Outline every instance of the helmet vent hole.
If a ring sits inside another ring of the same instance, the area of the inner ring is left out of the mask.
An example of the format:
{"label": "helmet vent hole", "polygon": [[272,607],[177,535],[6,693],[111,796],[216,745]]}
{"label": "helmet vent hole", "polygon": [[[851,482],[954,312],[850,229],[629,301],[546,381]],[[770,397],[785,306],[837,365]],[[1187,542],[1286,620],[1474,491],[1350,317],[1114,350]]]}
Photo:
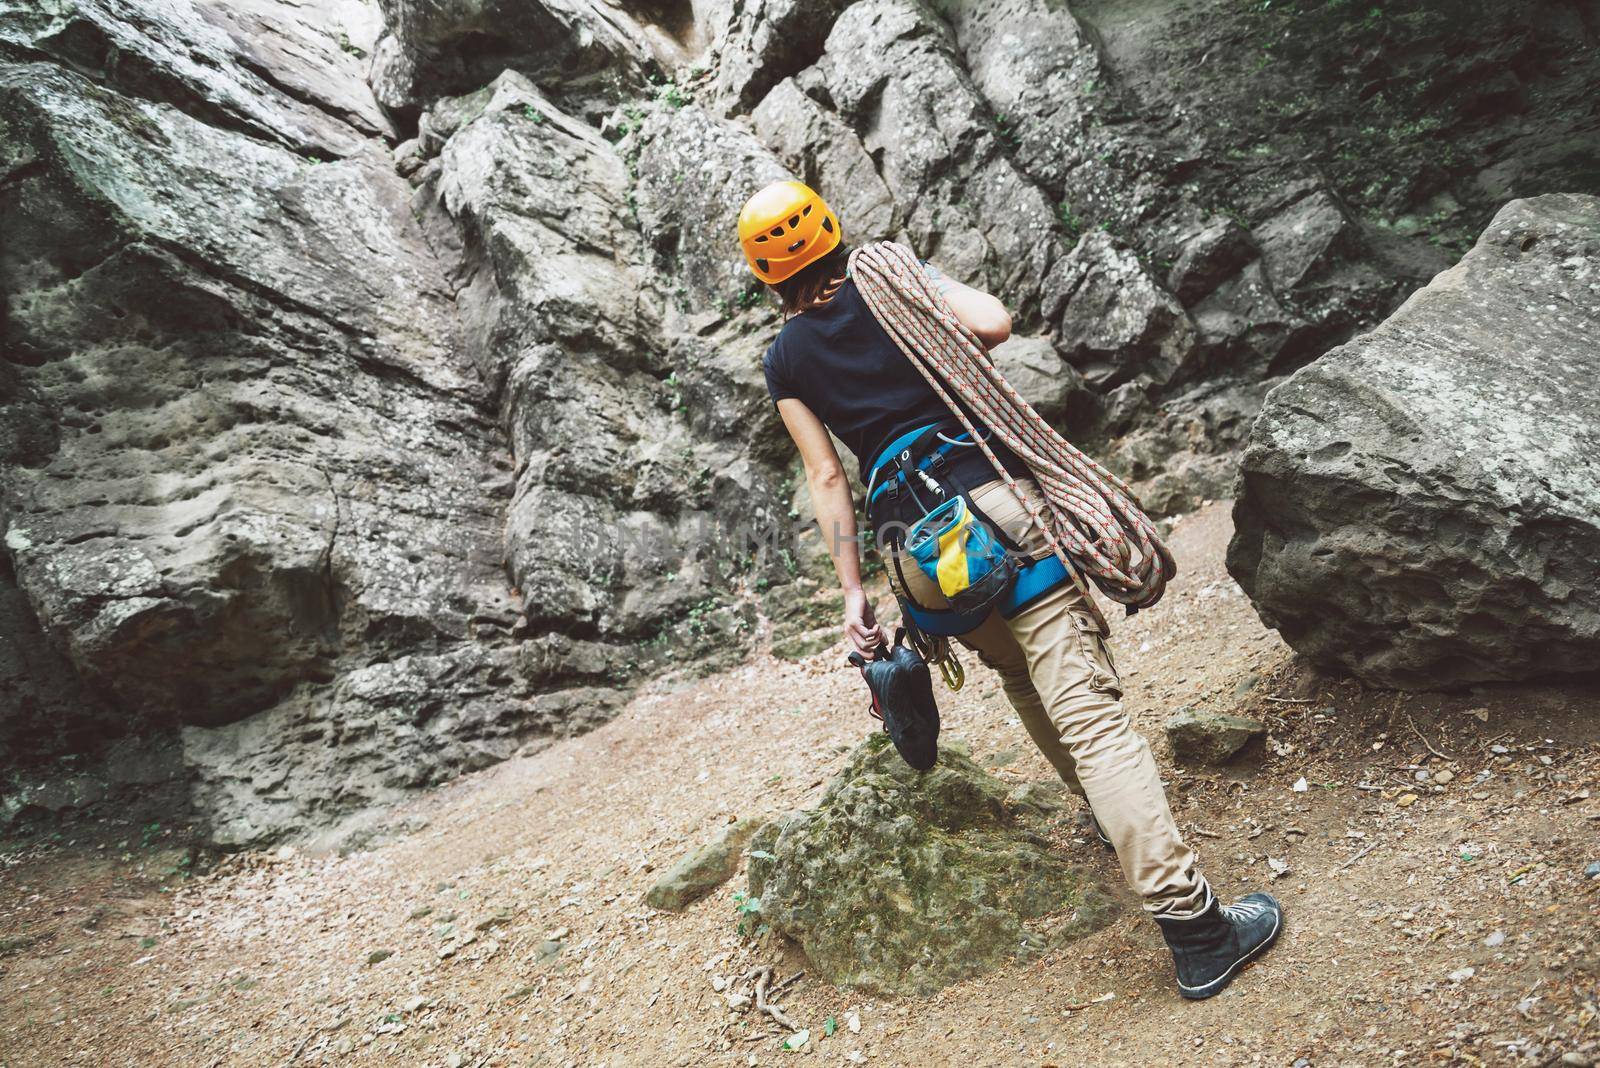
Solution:
{"label": "helmet vent hole", "polygon": [[797,227],[800,221],[801,216],[797,214],[789,218],[788,225],[791,229]]}
{"label": "helmet vent hole", "polygon": [[773,237],[782,237],[784,232],[782,225],[773,228],[770,232]]}
{"label": "helmet vent hole", "polygon": [[802,216],[808,216],[812,209],[812,205],[808,204],[804,208],[802,212]]}
{"label": "helmet vent hole", "polygon": [[822,226],[825,231],[829,233],[834,233],[834,227],[831,216],[825,216],[822,222]]}
{"label": "helmet vent hole", "polygon": [[754,239],[756,243],[766,243],[769,239],[767,235],[763,234],[758,236]]}
{"label": "helmet vent hole", "polygon": [[764,258],[757,258],[755,261],[756,266],[763,272],[767,272],[770,270],[768,261]]}

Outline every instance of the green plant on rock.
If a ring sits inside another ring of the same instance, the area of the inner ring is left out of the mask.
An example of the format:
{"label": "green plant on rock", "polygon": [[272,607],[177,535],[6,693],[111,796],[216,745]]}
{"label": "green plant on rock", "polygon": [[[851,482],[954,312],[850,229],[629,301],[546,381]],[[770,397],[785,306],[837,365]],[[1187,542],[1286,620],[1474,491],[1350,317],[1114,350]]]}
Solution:
{"label": "green plant on rock", "polygon": [[658,89],[656,99],[674,109],[680,108],[692,102],[693,96],[675,82],[667,81]]}
{"label": "green plant on rock", "polygon": [[995,120],[998,135],[1003,144],[1014,151],[1021,145],[1021,137],[1012,121],[1006,115],[996,115]]}
{"label": "green plant on rock", "polygon": [[721,606],[715,598],[708,597],[691,607],[685,617],[685,626],[690,636],[697,640],[712,636],[717,628],[714,616]]}
{"label": "green plant on rock", "polygon": [[624,108],[622,116],[615,127],[619,138],[625,137],[639,129],[644,120],[644,112],[641,106],[634,104]]}
{"label": "green plant on rock", "polygon": [[759,937],[767,932],[768,926],[764,923],[758,923],[760,914],[761,904],[759,897],[752,896],[741,891],[734,891],[733,898],[735,910],[738,917],[737,924],[737,932],[742,937],[754,936]]}
{"label": "green plant on rock", "polygon": [[542,114],[530,104],[524,103],[517,110],[522,117],[535,124],[542,124],[545,118]]}
{"label": "green plant on rock", "polygon": [[1057,212],[1058,218],[1069,240],[1075,241],[1081,236],[1084,230],[1084,222],[1073,210],[1069,202],[1063,201],[1058,205]]}

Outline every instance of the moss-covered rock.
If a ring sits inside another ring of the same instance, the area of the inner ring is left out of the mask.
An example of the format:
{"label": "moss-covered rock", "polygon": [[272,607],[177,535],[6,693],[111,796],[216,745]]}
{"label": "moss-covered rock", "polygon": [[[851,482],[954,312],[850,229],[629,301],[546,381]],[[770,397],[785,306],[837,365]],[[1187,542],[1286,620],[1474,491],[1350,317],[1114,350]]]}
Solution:
{"label": "moss-covered rock", "polygon": [[1221,765],[1233,758],[1253,740],[1267,733],[1267,725],[1256,719],[1184,706],[1166,721],[1165,730],[1175,756],[1180,761]]}
{"label": "moss-covered rock", "polygon": [[883,735],[876,735],[859,746],[816,807],[767,824],[752,840],[749,887],[763,918],[776,932],[799,941],[819,974],[837,984],[883,993],[923,995],[1099,928],[1113,912],[1111,900],[1007,804],[1006,786],[977,766],[961,744],[942,746],[938,766],[919,775],[900,759]]}

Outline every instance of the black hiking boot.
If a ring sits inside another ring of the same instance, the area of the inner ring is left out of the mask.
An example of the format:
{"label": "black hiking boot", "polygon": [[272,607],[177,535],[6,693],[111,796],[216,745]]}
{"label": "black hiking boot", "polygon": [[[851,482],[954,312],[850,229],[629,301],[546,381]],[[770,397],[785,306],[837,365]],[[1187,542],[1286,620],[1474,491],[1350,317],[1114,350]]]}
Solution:
{"label": "black hiking boot", "polygon": [[1198,916],[1181,919],[1155,916],[1174,959],[1180,993],[1184,998],[1197,1000],[1208,998],[1220,992],[1246,963],[1263,953],[1273,944],[1282,927],[1283,909],[1271,895],[1261,892],[1249,894],[1233,905],[1222,906],[1208,890],[1208,906]]}

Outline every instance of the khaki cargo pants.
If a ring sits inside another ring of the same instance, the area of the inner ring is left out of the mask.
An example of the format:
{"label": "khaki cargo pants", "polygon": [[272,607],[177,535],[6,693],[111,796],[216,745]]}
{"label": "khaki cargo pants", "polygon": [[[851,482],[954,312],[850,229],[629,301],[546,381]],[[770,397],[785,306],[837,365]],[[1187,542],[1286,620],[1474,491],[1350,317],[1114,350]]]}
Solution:
{"label": "khaki cargo pants", "polygon": [[[1076,584],[1068,582],[1032,603],[1010,620],[995,611],[976,629],[956,639],[1000,675],[1006,695],[1033,741],[1072,790],[1086,799],[1106,836],[1112,841],[1128,884],[1143,897],[1147,911],[1173,915],[1193,914],[1205,905],[1206,885],[1196,870],[1196,857],[1181,838],[1171,814],[1149,744],[1132,727],[1122,706],[1120,681],[1099,625]],[[970,496],[981,512],[1037,559],[1050,552],[1041,532],[1031,526],[1026,509],[1002,480],[980,485]],[[933,609],[949,606],[934,583],[906,556],[900,566],[916,603]],[[1038,497],[1037,483],[1022,479],[1018,490]]]}

